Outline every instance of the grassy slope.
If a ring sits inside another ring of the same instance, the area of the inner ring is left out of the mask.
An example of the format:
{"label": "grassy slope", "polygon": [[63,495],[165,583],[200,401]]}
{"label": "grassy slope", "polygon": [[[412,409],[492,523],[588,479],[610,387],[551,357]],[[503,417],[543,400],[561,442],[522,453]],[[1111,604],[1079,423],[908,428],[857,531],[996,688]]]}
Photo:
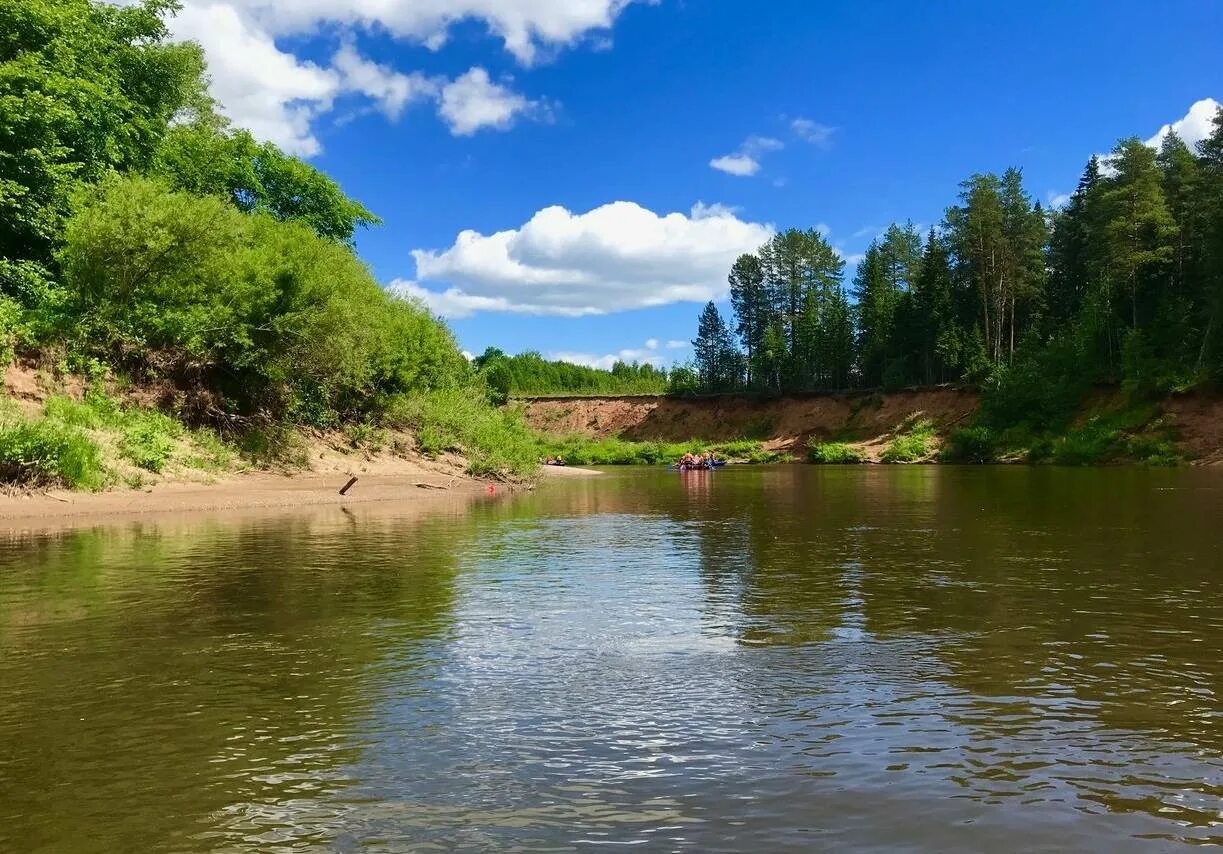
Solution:
{"label": "grassy slope", "polygon": [[320,452],[359,455],[368,460],[459,459],[469,476],[517,482],[536,477],[541,451],[540,441],[515,414],[496,410],[468,390],[438,391],[400,400],[379,423],[352,423],[326,434],[279,425],[251,426],[222,435],[212,429],[188,427],[172,415],[138,403],[148,389],[121,395],[101,382],[89,383],[76,376],[58,376],[29,367],[10,368],[6,376],[7,394],[0,396],[0,483],[21,488],[63,487],[94,491],[112,488],[134,488],[162,481],[211,482],[222,476],[253,469],[272,469],[291,473],[309,468]]}

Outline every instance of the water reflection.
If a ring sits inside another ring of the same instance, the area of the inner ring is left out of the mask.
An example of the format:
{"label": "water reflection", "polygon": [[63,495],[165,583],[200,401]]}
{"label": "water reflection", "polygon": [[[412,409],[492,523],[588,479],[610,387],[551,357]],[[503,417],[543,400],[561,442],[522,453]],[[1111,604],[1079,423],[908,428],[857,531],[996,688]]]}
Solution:
{"label": "water reflection", "polygon": [[148,523],[11,542],[0,553],[0,850],[168,849],[572,850],[617,842],[658,850],[804,850],[831,848],[1122,850],[1221,840],[1223,621],[1219,519],[1223,477],[1203,471],[778,467],[686,476],[636,470],[548,485],[537,494],[432,517],[408,518],[390,508],[293,514],[246,522]]}

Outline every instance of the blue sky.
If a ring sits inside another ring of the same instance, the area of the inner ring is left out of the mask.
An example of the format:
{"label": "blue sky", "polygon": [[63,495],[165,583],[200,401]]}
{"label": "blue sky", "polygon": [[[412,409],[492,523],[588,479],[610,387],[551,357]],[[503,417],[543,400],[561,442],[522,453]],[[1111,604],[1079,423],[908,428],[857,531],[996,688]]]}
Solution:
{"label": "blue sky", "polygon": [[618,354],[661,360],[684,359],[692,336],[701,301],[723,291],[727,259],[759,242],[771,227],[820,226],[850,261],[892,220],[937,223],[961,180],[974,172],[1022,166],[1030,192],[1045,202],[1072,189],[1087,157],[1129,134],[1150,139],[1167,123],[1183,120],[1189,137],[1203,128],[1210,98],[1223,99],[1223,3],[1213,0],[1000,3],[675,0],[296,0],[188,0],[174,31],[206,45],[218,96],[234,121],[309,158],[385,219],[383,228],[361,234],[357,247],[381,281],[426,298],[448,318],[464,349],[536,350],[591,360]]}

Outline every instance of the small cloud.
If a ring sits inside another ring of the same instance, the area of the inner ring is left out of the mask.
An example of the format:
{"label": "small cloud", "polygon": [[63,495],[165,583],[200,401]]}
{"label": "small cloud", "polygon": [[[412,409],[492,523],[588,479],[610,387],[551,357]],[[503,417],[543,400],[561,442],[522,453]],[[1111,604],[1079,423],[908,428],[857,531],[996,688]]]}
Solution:
{"label": "small cloud", "polygon": [[831,228],[826,223],[820,222],[815,227],[816,232],[823,237],[827,238],[831,232]]}
{"label": "small cloud", "polygon": [[690,346],[688,341],[674,339],[666,341],[666,349],[684,349]]}
{"label": "small cloud", "polygon": [[645,347],[650,350],[654,350],[658,349],[659,343],[658,339],[654,338],[650,338],[645,343]]}
{"label": "small cloud", "polygon": [[344,90],[358,92],[375,101],[380,111],[389,119],[398,119],[405,107],[414,102],[437,97],[442,87],[442,81],[428,77],[418,72],[404,74],[384,65],[378,64],[360,55],[352,43],[344,43],[333,57],[333,67],[340,73]]}
{"label": "small cloud", "polygon": [[470,351],[462,350],[461,355],[469,362],[474,361],[475,357]]}
{"label": "small cloud", "polygon": [[734,154],[715,158],[708,164],[714,169],[732,175],[742,177],[749,177],[758,173],[760,169],[760,163],[754,158],[746,154]]}
{"label": "small cloud", "polygon": [[809,143],[820,146],[825,146],[829,145],[834,134],[839,128],[822,124],[806,118],[799,117],[792,120],[790,125],[793,132],[801,139]]}
{"label": "small cloud", "polygon": [[751,135],[742,143],[737,151],[731,154],[715,158],[709,164],[713,169],[741,177],[749,177],[758,173],[761,167],[760,156],[767,152],[780,150],[785,147],[782,141],[771,137]]}
{"label": "small cloud", "polygon": [[448,125],[452,134],[458,136],[469,136],[484,128],[506,130],[522,115],[539,114],[547,109],[541,102],[531,100],[503,85],[493,82],[485,68],[477,66],[442,87],[438,112]]}
{"label": "small cloud", "polygon": [[751,135],[746,139],[741,148],[742,151],[753,153],[759,153],[784,149],[784,143],[776,138],[768,137],[757,135]]}
{"label": "small cloud", "polygon": [[851,236],[852,239],[856,239],[868,236],[875,236],[880,234],[881,230],[880,226],[871,225],[867,225],[854,232]]}

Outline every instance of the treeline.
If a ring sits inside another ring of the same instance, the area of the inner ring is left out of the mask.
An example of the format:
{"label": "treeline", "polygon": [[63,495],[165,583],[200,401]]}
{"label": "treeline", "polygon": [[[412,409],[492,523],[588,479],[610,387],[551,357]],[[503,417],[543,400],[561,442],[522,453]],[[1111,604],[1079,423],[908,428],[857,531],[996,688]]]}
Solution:
{"label": "treeline", "polygon": [[510,356],[496,348],[491,347],[473,361],[489,387],[503,400],[511,396],[661,394],[668,390],[669,379],[667,371],[647,363],[616,362],[609,371],[558,360],[547,360],[536,351]]}
{"label": "treeline", "polygon": [[726,321],[711,302],[700,315],[694,365],[701,389],[776,392],[966,382],[982,383],[999,392],[991,397],[1000,417],[1029,420],[1060,415],[1093,382],[1120,382],[1132,391],[1153,392],[1220,380],[1223,370],[1223,113],[1219,111],[1212,134],[1193,150],[1171,132],[1156,150],[1133,138],[1122,140],[1105,159],[1092,157],[1067,205],[1047,211],[1025,190],[1019,169],[969,177],[940,225],[922,236],[911,224],[893,225],[869,246],[848,289],[842,260],[819,232],[793,229],[777,234],[756,253],[739,257],[728,275],[733,319]]}
{"label": "treeline", "polygon": [[[165,19],[179,9],[175,0],[148,0],[123,7],[93,0],[11,0],[0,5],[0,361],[22,354],[50,359],[71,370],[171,385],[177,390],[183,417],[230,425],[280,423],[326,427],[355,422],[408,422],[413,427],[456,400],[483,400],[484,388],[445,326],[421,306],[388,296],[351,249],[354,232],[378,219],[317,169],[227,124],[209,95],[203,54],[198,44],[169,42]],[[474,422],[469,412],[432,437],[436,440]],[[421,396],[435,395],[436,407],[421,404]],[[483,423],[485,445],[495,431]]]}

